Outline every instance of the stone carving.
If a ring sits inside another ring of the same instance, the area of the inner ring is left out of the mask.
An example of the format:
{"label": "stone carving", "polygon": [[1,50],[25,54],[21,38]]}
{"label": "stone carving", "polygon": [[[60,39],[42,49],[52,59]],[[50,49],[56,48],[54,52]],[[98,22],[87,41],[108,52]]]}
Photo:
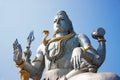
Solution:
{"label": "stone carving", "polygon": [[[31,62],[30,58],[31,54],[30,45],[31,43],[34,39],[33,32],[30,33],[27,40],[28,40],[28,44],[25,51],[24,50],[25,58],[24,60],[22,57],[22,49],[20,44],[19,44],[17,38],[16,40],[13,44],[14,54],[14,60],[16,64],[17,67],[21,68],[21,72],[20,70],[21,76],[21,80],[29,80],[29,78],[32,78],[34,80],[40,80],[42,76],[43,70],[45,69],[44,75],[43,76],[43,80],[75,80],[95,80],[96,77],[99,80],[111,80],[112,77],[114,80],[120,79],[118,76],[112,73],[96,73],[99,67],[101,66],[105,59],[106,51],[106,47],[104,35],[105,35],[105,31],[103,28],[99,28],[95,31],[92,33],[92,37],[97,40],[99,44],[97,49],[96,49],[92,46],[88,37],[84,34],[77,34],[75,33],[73,28],[72,23],[69,18],[65,11],[59,11],[55,17],[54,20],[54,26],[53,24],[54,31],[54,35],[51,39],[47,39],[48,34],[49,36],[49,32],[48,30],[44,30],[45,35],[43,39],[43,43],[38,47],[36,55],[34,60]],[[104,74],[106,75],[103,79],[102,75]]]}

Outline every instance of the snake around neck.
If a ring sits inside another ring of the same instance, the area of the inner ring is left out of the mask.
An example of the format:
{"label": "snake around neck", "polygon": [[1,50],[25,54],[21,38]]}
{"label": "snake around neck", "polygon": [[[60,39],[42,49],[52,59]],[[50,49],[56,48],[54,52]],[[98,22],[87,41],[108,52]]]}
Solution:
{"label": "snake around neck", "polygon": [[[57,37],[53,37],[55,38],[50,39],[46,45],[45,52],[46,50],[45,56],[46,56],[48,60],[56,62],[55,61],[61,58],[64,54],[64,48],[66,41],[73,37],[73,36],[76,34],[72,33],[70,34],[69,34],[65,36]],[[58,46],[57,53],[55,55],[51,56],[49,56],[49,52],[48,48],[50,43],[55,42],[55,41],[59,41]]]}

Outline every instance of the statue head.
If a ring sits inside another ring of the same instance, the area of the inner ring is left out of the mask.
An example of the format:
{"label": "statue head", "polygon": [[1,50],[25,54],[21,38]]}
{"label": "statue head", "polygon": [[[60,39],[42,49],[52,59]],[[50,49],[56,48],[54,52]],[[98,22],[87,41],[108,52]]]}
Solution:
{"label": "statue head", "polygon": [[65,33],[69,34],[70,33],[74,33],[74,32],[73,28],[72,23],[69,18],[65,11],[61,11],[63,10],[59,11],[58,12],[54,19],[54,28],[55,34],[60,33]]}

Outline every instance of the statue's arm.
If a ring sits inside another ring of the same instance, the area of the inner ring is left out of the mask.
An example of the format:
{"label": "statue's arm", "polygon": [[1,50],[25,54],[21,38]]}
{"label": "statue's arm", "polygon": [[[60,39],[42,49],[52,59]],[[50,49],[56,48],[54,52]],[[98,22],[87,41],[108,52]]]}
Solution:
{"label": "statue's arm", "polygon": [[94,61],[95,57],[99,57],[99,55],[98,55],[96,50],[92,47],[89,39],[86,35],[82,34],[76,35],[77,37],[77,42],[78,40],[80,44],[81,45],[73,49],[71,60],[71,61],[73,65],[74,69],[67,74],[66,77],[67,78],[69,78],[80,73],[81,73],[82,70],[80,69],[83,68],[82,65],[84,66],[83,62],[82,61],[83,57],[87,62],[87,64],[85,62],[85,65],[89,64],[94,64],[93,59]]}
{"label": "statue's arm", "polygon": [[89,63],[94,64],[93,60],[94,62],[94,58],[95,59],[99,58],[99,56],[96,50],[96,48],[95,50],[91,44],[90,40],[89,39],[86,35],[82,34],[80,34],[79,33],[78,38],[80,44],[80,48],[82,51],[82,57],[86,59]]}
{"label": "statue's arm", "polygon": [[43,52],[41,48],[45,48],[43,47],[41,47],[42,45],[40,47],[38,48],[36,56],[31,65],[30,63],[29,63],[25,61],[22,57],[22,50],[20,44],[19,43],[16,45],[20,45],[16,48],[14,48],[14,60],[16,64],[17,67],[21,68],[21,70],[24,70],[28,72],[32,78],[37,77],[41,78],[40,77],[42,76],[42,72],[44,68],[44,57]]}
{"label": "statue's arm", "polygon": [[[32,78],[37,77],[41,78],[43,70],[44,70],[44,65],[45,67],[44,61],[44,57],[42,53],[43,52],[38,52],[40,53],[37,53],[34,59],[30,65],[28,62],[25,62],[22,64],[22,69],[27,71],[31,76]],[[21,65],[17,65],[20,66],[21,66]]]}
{"label": "statue's arm", "polygon": [[86,35],[82,34],[78,34],[80,35],[77,35],[77,38],[80,44],[81,45],[73,49],[72,57],[71,60],[73,64],[74,69],[80,69],[81,59],[84,58],[88,63],[93,64],[94,62],[93,61],[97,58],[99,58],[99,56],[97,52],[92,46],[89,39]]}
{"label": "statue's arm", "polygon": [[106,44],[105,43],[106,41],[104,37],[105,33],[105,30],[104,29],[100,27],[101,28],[97,28],[93,33],[92,31],[92,37],[97,40],[98,40],[98,42],[99,44],[97,49],[93,48],[88,37],[86,35],[82,34],[83,35],[78,35],[78,38],[81,45],[82,53],[83,58],[85,58],[89,64],[93,64],[98,68],[101,66],[105,59],[106,53]]}
{"label": "statue's arm", "polygon": [[99,56],[99,59],[96,59],[96,62],[99,68],[101,66],[105,59],[106,53],[106,40],[104,36],[105,35],[105,31],[104,28],[100,27],[101,28],[98,28],[94,31],[92,33],[92,37],[97,40],[98,40],[99,46],[98,44],[97,52]]}
{"label": "statue's arm", "polygon": [[[80,43],[80,47],[78,47],[74,48],[72,58],[72,62],[74,62],[74,67],[78,69],[79,69],[80,66],[78,66],[81,62],[80,63],[81,60],[79,59],[83,58],[90,64],[94,64],[98,69],[104,61],[106,53],[106,48],[105,41],[106,41],[104,37],[105,33],[105,30],[102,28],[98,28],[97,30],[92,33],[92,36],[93,38],[98,40],[99,44],[98,48],[96,49],[93,48],[89,39],[86,35],[82,34],[77,35],[79,43]],[[81,55],[82,53],[82,57]]]}
{"label": "statue's arm", "polygon": [[[88,61],[86,62],[91,65],[93,65],[93,69],[88,69],[90,70],[88,71],[96,72],[97,70],[101,65],[104,61],[106,53],[106,46],[105,41],[106,41],[104,37],[105,33],[105,30],[102,28],[98,28],[97,30],[92,33],[92,36],[93,38],[98,40],[99,44],[98,48],[97,49],[97,50],[93,48],[88,37],[87,36],[83,34],[77,35],[79,43],[80,43],[80,46],[73,49],[73,51],[72,55],[71,60],[73,64],[74,69],[67,74],[66,77],[67,78],[69,78],[77,74],[81,73],[81,68],[82,64],[81,59],[83,58]],[[92,66],[90,67],[92,68]],[[96,69],[95,67],[96,65]]]}

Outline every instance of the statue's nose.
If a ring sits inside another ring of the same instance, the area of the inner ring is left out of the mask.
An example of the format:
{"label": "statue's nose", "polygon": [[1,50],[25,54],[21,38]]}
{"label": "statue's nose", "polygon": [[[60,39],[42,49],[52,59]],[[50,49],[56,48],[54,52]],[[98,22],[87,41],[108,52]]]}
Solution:
{"label": "statue's nose", "polygon": [[60,24],[60,19],[57,19],[56,23],[59,24]]}

